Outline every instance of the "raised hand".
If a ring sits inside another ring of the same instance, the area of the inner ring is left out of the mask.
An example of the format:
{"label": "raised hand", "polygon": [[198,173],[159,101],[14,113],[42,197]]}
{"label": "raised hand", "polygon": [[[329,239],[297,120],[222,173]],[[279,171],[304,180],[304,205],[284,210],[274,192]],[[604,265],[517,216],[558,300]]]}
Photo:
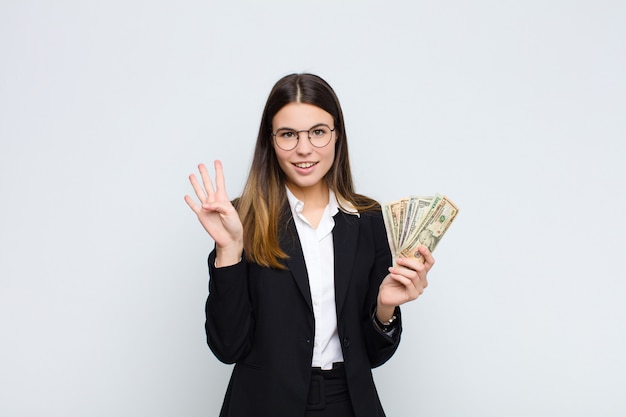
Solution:
{"label": "raised hand", "polygon": [[243,229],[241,221],[226,192],[222,163],[215,160],[215,189],[205,165],[200,163],[198,167],[202,181],[202,186],[194,174],[189,175],[189,179],[200,204],[196,203],[188,194],[184,198],[189,207],[194,211],[203,227],[210,235],[216,243],[216,266],[225,266],[234,264],[240,261],[243,251]]}
{"label": "raised hand", "polygon": [[434,258],[428,248],[420,245],[418,250],[422,256],[420,259],[414,258],[398,258],[395,265],[389,268],[389,273],[382,282],[379,289],[377,311],[378,318],[382,321],[387,321],[392,315],[395,307],[418,298],[427,286],[427,274],[435,262]]}

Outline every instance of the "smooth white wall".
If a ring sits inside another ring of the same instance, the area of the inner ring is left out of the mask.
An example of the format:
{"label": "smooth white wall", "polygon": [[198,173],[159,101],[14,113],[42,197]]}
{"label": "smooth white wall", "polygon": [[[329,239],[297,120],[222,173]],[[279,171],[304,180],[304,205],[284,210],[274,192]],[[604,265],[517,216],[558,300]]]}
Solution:
{"label": "smooth white wall", "polygon": [[446,193],[461,207],[460,215],[436,251],[437,262],[425,295],[404,309],[405,335],[396,357],[374,373],[389,416],[623,416],[626,412],[626,306],[624,157],[626,153],[626,4],[622,1],[274,1],[79,1],[1,0],[0,11],[0,416],[216,416],[231,369],[214,359],[204,341],[203,306],[207,291],[206,255],[213,245],[181,198],[192,191],[186,179],[198,162],[224,161],[231,197],[240,192],[249,164],[263,104],[274,81],[290,72],[318,73],[333,85],[344,106],[357,189],[383,202],[412,194]]}

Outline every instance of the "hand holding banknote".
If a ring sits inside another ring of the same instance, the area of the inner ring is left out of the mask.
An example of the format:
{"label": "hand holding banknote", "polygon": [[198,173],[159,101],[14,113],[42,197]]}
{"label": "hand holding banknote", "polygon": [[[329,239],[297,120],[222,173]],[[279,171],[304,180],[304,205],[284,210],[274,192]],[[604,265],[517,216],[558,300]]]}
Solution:
{"label": "hand holding banknote", "polygon": [[379,289],[377,309],[377,314],[381,313],[379,317],[382,321],[393,314],[395,307],[416,299],[423,293],[428,284],[427,276],[429,271],[435,263],[434,258],[426,246],[421,246],[418,250],[421,256],[419,260],[414,257],[408,258],[399,258],[395,261],[393,266],[388,268],[389,273],[382,282]]}
{"label": "hand holding banknote", "polygon": [[392,316],[395,306],[414,300],[421,295],[428,284],[427,275],[435,262],[432,253],[458,212],[456,205],[445,196],[438,194],[432,197],[415,196],[395,201],[382,206],[382,211],[390,248],[393,256],[393,266],[389,267],[389,273],[380,285],[377,303],[377,315],[380,321]]}

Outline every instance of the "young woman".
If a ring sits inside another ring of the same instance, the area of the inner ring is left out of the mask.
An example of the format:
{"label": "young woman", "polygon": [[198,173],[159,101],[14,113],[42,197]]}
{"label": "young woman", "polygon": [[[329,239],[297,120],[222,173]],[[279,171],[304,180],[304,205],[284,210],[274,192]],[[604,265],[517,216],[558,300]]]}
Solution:
{"label": "young woman", "polygon": [[220,415],[224,417],[385,416],[370,371],[388,360],[398,347],[402,328],[399,306],[418,297],[427,285],[427,274],[435,261],[426,247],[418,248],[425,262],[400,258],[393,267],[380,207],[374,200],[355,193],[349,164],[347,138],[340,104],[332,88],[317,75],[293,74],[280,79],[271,91],[263,113],[251,167],[242,195],[231,203],[226,191],[222,164],[215,161],[215,186],[204,165],[198,165],[202,183],[192,174],[190,180],[200,204],[187,195],[185,200],[216,244],[209,257],[209,294],[206,305],[206,330],[208,345],[221,362],[235,364]]}

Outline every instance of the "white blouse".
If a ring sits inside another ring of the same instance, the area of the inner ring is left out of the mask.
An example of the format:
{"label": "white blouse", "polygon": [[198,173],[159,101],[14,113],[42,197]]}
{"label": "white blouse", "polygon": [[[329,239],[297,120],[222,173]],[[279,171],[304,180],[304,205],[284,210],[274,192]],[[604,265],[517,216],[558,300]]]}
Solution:
{"label": "white blouse", "polygon": [[[308,275],[315,321],[315,332],[312,367],[320,367],[324,369],[332,369],[333,362],[343,362],[343,356],[337,330],[337,319],[335,299],[334,274],[334,256],[332,231],[335,225],[333,217],[338,212],[339,208],[336,197],[333,191],[329,190],[329,203],[326,207],[317,229],[313,228],[306,218],[302,214],[304,203],[297,199],[287,188],[287,195],[302,248]],[[358,216],[358,212],[349,212]]]}

